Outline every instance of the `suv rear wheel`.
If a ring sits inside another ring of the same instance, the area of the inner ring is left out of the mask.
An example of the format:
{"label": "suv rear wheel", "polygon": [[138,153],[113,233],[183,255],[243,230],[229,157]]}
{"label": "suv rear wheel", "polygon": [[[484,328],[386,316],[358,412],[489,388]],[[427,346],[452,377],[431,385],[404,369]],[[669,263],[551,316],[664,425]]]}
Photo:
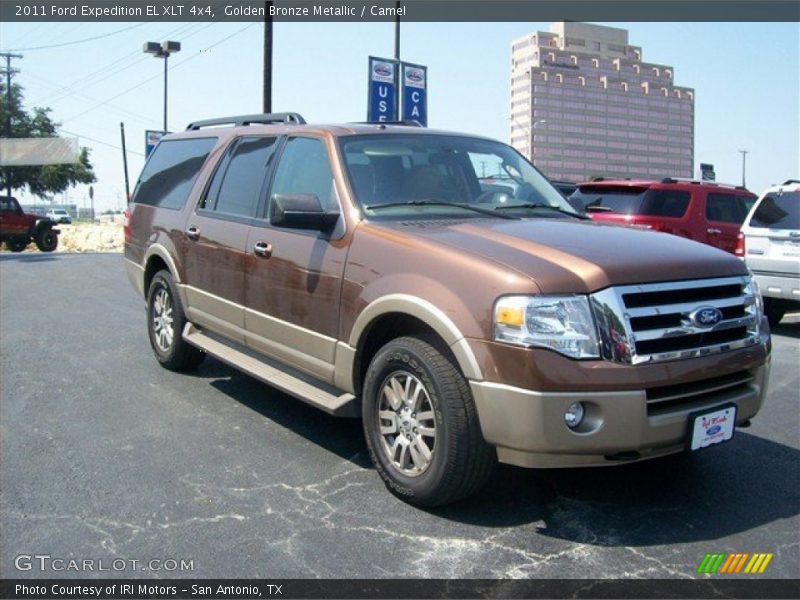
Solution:
{"label": "suv rear wheel", "polygon": [[198,366],[205,359],[205,353],[186,342],[182,337],[182,332],[187,321],[173,278],[168,270],[161,270],[153,277],[148,291],[147,314],[148,331],[150,342],[159,363],[167,369],[177,371],[190,370]]}
{"label": "suv rear wheel", "polygon": [[421,506],[438,506],[469,496],[478,490],[490,475],[496,459],[494,449],[484,441],[469,386],[457,367],[427,340],[414,337],[403,337],[386,344],[372,360],[365,379],[362,410],[365,435],[372,460],[389,490],[410,503]]}
{"label": "suv rear wheel", "polygon": [[16,237],[14,238],[10,238],[6,240],[6,245],[11,252],[22,252],[26,248],[30,241],[28,237]]}

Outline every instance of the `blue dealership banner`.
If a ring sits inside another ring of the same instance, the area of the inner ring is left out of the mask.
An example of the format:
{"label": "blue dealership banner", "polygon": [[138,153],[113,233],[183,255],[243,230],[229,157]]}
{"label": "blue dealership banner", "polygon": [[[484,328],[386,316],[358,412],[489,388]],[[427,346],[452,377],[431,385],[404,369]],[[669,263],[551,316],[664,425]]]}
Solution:
{"label": "blue dealership banner", "polygon": [[403,98],[402,115],[403,121],[417,121],[423,126],[427,126],[427,67],[408,63],[402,63],[402,94]]}
{"label": "blue dealership banner", "polygon": [[163,136],[169,132],[150,130],[145,130],[145,156],[148,157]]}
{"label": "blue dealership banner", "polygon": [[373,57],[369,57],[369,90],[367,122],[375,122],[398,121],[397,97],[398,81],[398,67],[395,61]]}

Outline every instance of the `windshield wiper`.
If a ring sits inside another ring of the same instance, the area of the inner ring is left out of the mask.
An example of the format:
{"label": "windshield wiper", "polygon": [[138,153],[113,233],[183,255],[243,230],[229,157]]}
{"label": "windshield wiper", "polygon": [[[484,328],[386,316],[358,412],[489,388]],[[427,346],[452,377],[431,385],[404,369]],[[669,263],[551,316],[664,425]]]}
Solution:
{"label": "windshield wiper", "polygon": [[558,212],[562,214],[583,220],[590,220],[590,217],[555,206],[544,203],[523,203],[521,204],[505,205],[497,206],[494,210],[528,209],[534,209],[543,208]]}
{"label": "windshield wiper", "polygon": [[394,202],[382,204],[375,204],[364,206],[368,210],[377,210],[385,208],[408,206],[444,206],[460,208],[482,214],[490,217],[517,220],[517,217],[495,213],[491,210],[453,202],[437,200],[409,200],[411,201]]}

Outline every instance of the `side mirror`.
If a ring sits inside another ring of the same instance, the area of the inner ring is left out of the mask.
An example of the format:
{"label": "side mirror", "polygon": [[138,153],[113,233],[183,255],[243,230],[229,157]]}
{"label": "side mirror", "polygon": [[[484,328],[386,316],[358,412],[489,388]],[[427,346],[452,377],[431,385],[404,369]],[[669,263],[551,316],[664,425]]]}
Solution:
{"label": "side mirror", "polygon": [[330,231],[336,224],[339,218],[339,212],[328,212],[324,210],[318,197],[313,194],[273,194],[272,199],[272,205],[270,221],[275,226],[280,227],[324,231]]}

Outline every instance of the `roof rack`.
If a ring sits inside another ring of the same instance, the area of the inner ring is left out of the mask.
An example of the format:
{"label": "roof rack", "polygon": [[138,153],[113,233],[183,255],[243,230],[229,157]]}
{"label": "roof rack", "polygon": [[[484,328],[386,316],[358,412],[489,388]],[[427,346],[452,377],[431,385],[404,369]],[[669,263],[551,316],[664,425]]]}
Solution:
{"label": "roof rack", "polygon": [[281,113],[270,113],[243,115],[211,119],[196,121],[192,122],[187,126],[187,130],[197,130],[204,127],[227,125],[240,126],[254,124],[278,124],[278,123],[302,125],[306,123],[305,119],[299,114],[294,112],[285,112]]}
{"label": "roof rack", "polygon": [[396,125],[405,126],[422,127],[422,125],[419,121],[415,120],[397,120],[395,121],[387,121],[371,122],[369,121],[353,122],[350,124],[359,125]]}
{"label": "roof rack", "polygon": [[703,180],[699,180],[692,178],[666,177],[660,180],[660,183],[666,184],[681,183],[687,183],[699,185],[707,185],[727,187],[746,190],[746,188],[742,186],[723,182]]}

